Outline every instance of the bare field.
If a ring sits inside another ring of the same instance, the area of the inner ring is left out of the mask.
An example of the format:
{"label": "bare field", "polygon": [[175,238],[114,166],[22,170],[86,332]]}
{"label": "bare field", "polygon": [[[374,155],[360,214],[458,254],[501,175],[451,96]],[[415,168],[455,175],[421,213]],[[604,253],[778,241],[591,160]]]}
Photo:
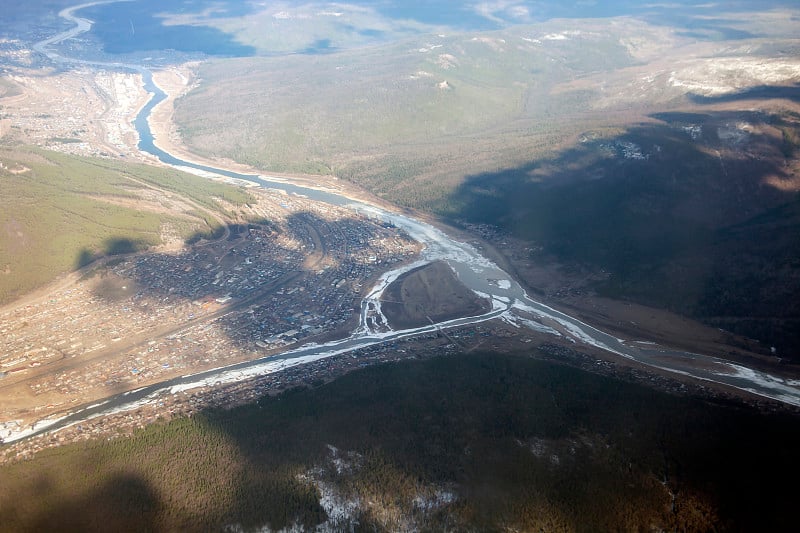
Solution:
{"label": "bare field", "polygon": [[442,262],[435,262],[405,274],[388,287],[382,299],[381,307],[387,317],[390,327],[396,330],[409,329],[426,325],[432,322],[441,322],[456,318],[481,314],[488,311],[490,307],[487,301],[478,297],[460,283],[448,265]]}
{"label": "bare field", "polygon": [[149,97],[142,87],[140,75],[126,72],[96,71],[85,69],[58,71],[46,68],[42,69],[15,67],[4,78],[18,87],[19,96],[0,97],[0,107],[10,118],[10,124],[5,129],[4,143],[23,143],[74,155],[120,157],[137,160],[145,160],[136,147],[138,137],[131,122]]}

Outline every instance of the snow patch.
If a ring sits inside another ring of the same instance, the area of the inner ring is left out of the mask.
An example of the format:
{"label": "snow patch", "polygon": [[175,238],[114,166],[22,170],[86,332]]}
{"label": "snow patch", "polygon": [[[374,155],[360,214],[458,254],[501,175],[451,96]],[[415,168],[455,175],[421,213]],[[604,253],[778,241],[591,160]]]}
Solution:
{"label": "snow patch", "polygon": [[728,58],[701,59],[689,62],[679,69],[671,72],[668,84],[674,87],[684,89],[689,92],[705,96],[719,96],[762,85],[777,86],[800,81],[800,60],[794,58],[765,60],[754,57],[732,57]]}
{"label": "snow patch", "polygon": [[445,54],[447,53],[438,55],[436,63],[440,68],[447,70],[457,67],[459,63],[456,57],[451,54]]}
{"label": "snow patch", "polygon": [[511,325],[518,328],[523,327],[542,333],[549,334],[555,336],[560,337],[563,335],[556,330],[539,322],[518,316],[518,315],[511,313],[507,313],[502,316],[502,320]]}
{"label": "snow patch", "polygon": [[320,493],[320,505],[325,511],[328,517],[327,521],[317,527],[317,531],[340,531],[342,526],[354,520],[360,514],[361,502],[357,497],[345,497],[332,485],[320,480],[312,480],[317,489]]}
{"label": "snow patch", "polygon": [[343,453],[337,448],[330,444],[326,444],[331,456],[330,460],[333,465],[338,475],[351,474],[361,468],[363,456],[355,451],[350,451]]}
{"label": "snow patch", "polygon": [[43,419],[33,423],[29,426],[21,426],[18,424],[3,429],[8,431],[5,436],[0,438],[0,442],[5,443],[11,443],[25,438],[44,429],[51,427],[69,416],[68,415],[56,418]]}
{"label": "snow patch", "polygon": [[419,495],[414,498],[413,503],[414,507],[424,512],[428,512],[437,510],[456,501],[457,497],[453,492],[442,489],[438,489],[430,496]]}

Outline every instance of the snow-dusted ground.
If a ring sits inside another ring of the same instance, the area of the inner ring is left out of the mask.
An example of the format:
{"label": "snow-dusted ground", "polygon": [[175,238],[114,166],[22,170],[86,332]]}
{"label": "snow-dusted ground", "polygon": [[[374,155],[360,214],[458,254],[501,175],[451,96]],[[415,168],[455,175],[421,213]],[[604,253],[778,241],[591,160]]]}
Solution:
{"label": "snow-dusted ground", "polygon": [[700,58],[682,62],[676,69],[670,73],[669,84],[692,93],[708,96],[719,96],[759,86],[780,86],[797,82],[800,78],[800,58],[787,55],[784,59],[771,58],[768,62],[761,57],[746,56],[719,58]]}
{"label": "snow-dusted ground", "polygon": [[13,426],[7,426],[3,429],[7,430],[5,435],[0,435],[0,442],[8,443],[23,439],[36,433],[41,432],[42,429],[50,428],[67,418],[68,414],[64,416],[55,418],[48,418],[37,421],[29,426],[23,426],[16,424]]}
{"label": "snow-dusted ground", "polygon": [[[363,466],[362,456],[354,451],[343,452],[331,445],[327,445],[330,452],[329,464],[320,465],[298,476],[301,482],[312,484],[317,490],[320,496],[320,504],[327,514],[327,520],[313,528],[317,532],[351,531],[365,512],[374,511],[373,518],[384,516],[382,499],[368,494],[344,493],[336,481],[346,478],[358,472]],[[409,499],[401,498],[395,501],[391,514],[391,524],[383,523],[384,527],[407,532],[425,530],[422,523],[427,516],[457,501],[458,497],[454,490],[442,486],[418,484],[415,497]]]}

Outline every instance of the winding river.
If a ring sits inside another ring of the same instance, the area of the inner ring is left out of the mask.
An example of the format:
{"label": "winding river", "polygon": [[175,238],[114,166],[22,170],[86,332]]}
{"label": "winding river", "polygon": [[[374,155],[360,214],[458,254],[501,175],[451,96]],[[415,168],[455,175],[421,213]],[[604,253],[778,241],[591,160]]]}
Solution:
{"label": "winding river", "polygon": [[[62,56],[49,47],[91,29],[91,22],[74,15],[78,9],[105,2],[95,2],[65,9],[59,14],[74,24],[73,28],[36,44],[33,49],[55,62],[77,64],[93,67],[133,70],[142,73],[146,89],[153,96],[136,118],[135,125],[140,137],[139,149],[156,157],[165,164],[202,174],[210,173],[252,182],[264,187],[302,195],[316,201],[337,205],[393,223],[425,246],[420,258],[414,264],[386,273],[362,302],[360,324],[348,338],[320,345],[307,345],[276,355],[180,377],[114,396],[94,405],[80,408],[61,418],[42,420],[23,430],[4,436],[7,443],[41,433],[57,430],[95,417],[133,409],[141,405],[157,401],[160,396],[204,386],[231,383],[377,344],[435,331],[442,328],[472,324],[499,318],[520,327],[569,338],[578,345],[591,345],[629,359],[678,374],[729,386],[800,407],[800,380],[788,380],[718,358],[664,348],[655,344],[617,338],[575,318],[531,298],[514,279],[472,246],[454,239],[437,228],[417,219],[361,202],[331,191],[314,189],[259,175],[239,173],[182,160],[155,145],[149,122],[152,109],[167,96],[154,84],[151,72],[141,65],[89,61]],[[466,286],[480,295],[492,300],[492,310],[484,314],[413,329],[386,332],[377,330],[366,312],[370,304],[380,312],[380,298],[385,288],[405,271],[438,260],[446,261]]]}

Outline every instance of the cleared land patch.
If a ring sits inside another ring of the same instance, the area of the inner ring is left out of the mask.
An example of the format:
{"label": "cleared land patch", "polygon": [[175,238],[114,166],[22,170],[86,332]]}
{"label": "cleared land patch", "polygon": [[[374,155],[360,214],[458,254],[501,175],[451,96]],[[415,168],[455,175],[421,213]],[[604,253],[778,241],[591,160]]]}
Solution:
{"label": "cleared land patch", "polygon": [[98,159],[82,158],[31,148],[0,149],[0,212],[4,214],[0,228],[0,303],[8,302],[52,280],[58,275],[80,268],[99,257],[131,252],[164,244],[167,240],[197,238],[218,233],[224,221],[237,217],[233,209],[247,203],[251,198],[248,193],[237,188],[175,171]]}
{"label": "cleared land patch", "polygon": [[466,288],[455,276],[452,270],[443,262],[436,262],[414,270],[401,277],[389,286],[384,295],[381,305],[391,327],[398,329],[418,327],[429,324],[431,320],[435,322],[440,322],[460,317],[480,314],[489,310],[489,304]]}

